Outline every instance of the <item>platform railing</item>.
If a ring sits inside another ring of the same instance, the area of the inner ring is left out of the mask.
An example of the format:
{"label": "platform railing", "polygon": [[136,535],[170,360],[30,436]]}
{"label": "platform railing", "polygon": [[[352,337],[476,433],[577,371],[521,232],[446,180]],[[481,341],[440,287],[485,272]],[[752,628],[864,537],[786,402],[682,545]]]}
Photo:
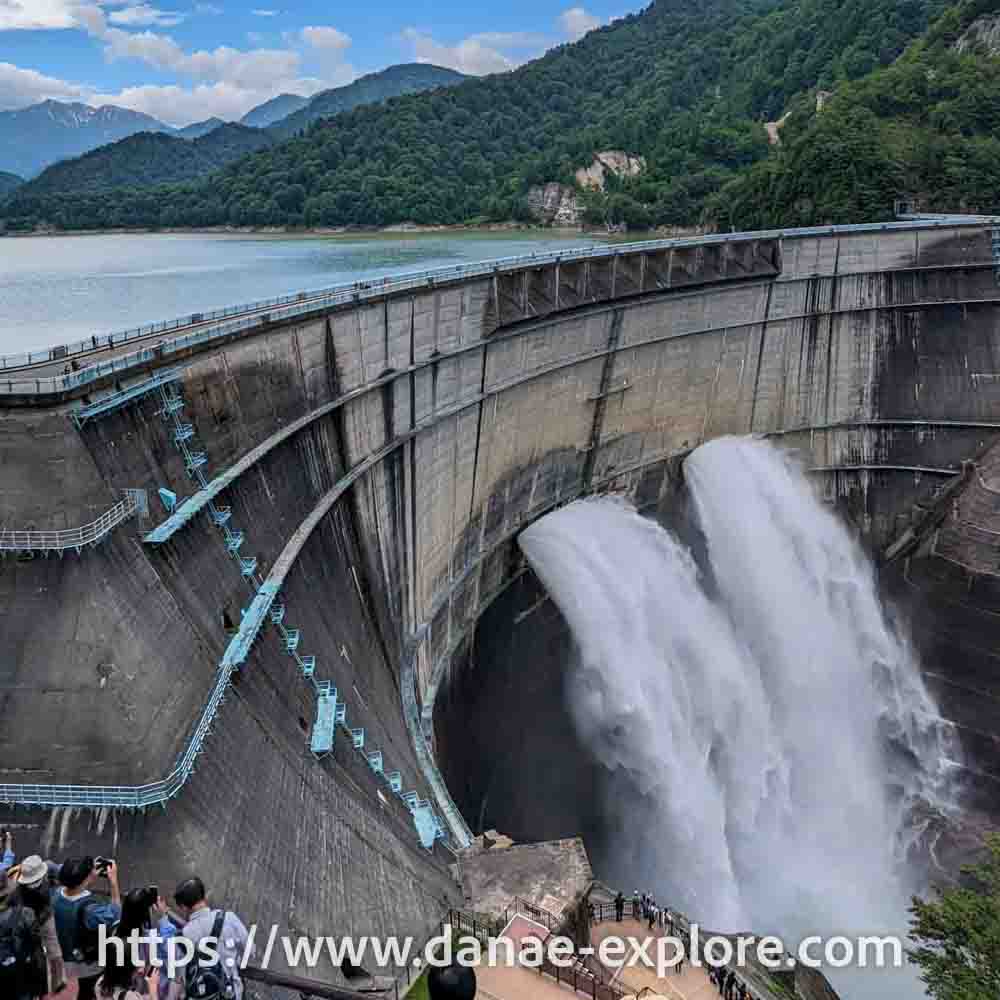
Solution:
{"label": "platform railing", "polygon": [[[558,263],[610,258],[634,253],[775,239],[919,230],[989,224],[991,217],[965,216],[946,216],[887,223],[800,228],[706,235],[553,250],[404,273],[286,295],[179,318],[38,351],[0,357],[0,372],[7,370],[10,377],[0,380],[0,394],[50,394],[68,391],[98,379],[200,344],[238,333],[269,322],[281,321],[316,310],[380,297],[388,293]],[[29,365],[56,363],[164,333],[195,327],[190,333],[158,342],[154,346],[58,375],[32,378],[26,372],[16,378],[15,371]],[[212,321],[234,317],[231,322],[212,325]]]}
{"label": "platform railing", "polygon": [[79,527],[60,530],[0,529],[0,552],[55,552],[62,553],[69,549],[80,553],[84,547],[95,545],[119,524],[131,517],[144,506],[141,491],[127,490],[124,498],[94,521]]}

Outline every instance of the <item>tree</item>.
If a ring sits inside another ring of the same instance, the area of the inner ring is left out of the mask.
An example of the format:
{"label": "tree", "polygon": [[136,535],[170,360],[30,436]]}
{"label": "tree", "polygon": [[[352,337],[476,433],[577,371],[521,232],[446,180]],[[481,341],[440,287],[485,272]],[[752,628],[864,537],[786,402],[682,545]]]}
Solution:
{"label": "tree", "polygon": [[935,900],[927,901],[915,897],[911,909],[911,937],[917,946],[909,952],[911,960],[920,967],[930,996],[938,1000],[995,1000],[1000,994],[1000,834],[993,833],[985,838],[990,857],[983,863],[962,868],[970,880],[969,886],[940,889]]}

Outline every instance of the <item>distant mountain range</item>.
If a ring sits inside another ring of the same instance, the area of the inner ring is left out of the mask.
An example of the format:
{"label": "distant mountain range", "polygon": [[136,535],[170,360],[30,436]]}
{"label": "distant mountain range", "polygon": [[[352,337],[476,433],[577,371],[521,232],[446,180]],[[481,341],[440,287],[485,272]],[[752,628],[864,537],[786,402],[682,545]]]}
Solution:
{"label": "distant mountain range", "polygon": [[391,98],[453,85],[468,77],[453,70],[428,64],[399,64],[378,72],[363,76],[348,85],[319,92],[303,106],[271,125],[270,130],[279,138],[286,138],[304,130],[315,121],[351,110],[362,105],[380,103]]}
{"label": "distant mountain range", "polygon": [[[466,77],[454,71],[424,64],[405,64],[363,77],[349,85],[320,92],[309,100],[284,94],[252,110],[244,119],[264,121],[286,108],[294,108],[290,115],[265,128],[210,119],[177,130],[141,115],[149,123],[109,143],[101,143],[77,157],[56,162],[24,185],[26,195],[46,195],[63,192],[86,193],[113,188],[130,188],[193,180],[244,156],[306,129],[312,122],[366,104],[459,82]],[[3,117],[0,113],[0,169],[5,169]],[[54,116],[48,120],[61,123],[65,116]],[[76,115],[86,123],[86,116]]]}
{"label": "distant mountain range", "polygon": [[15,188],[23,184],[23,178],[15,174],[7,172],[0,171],[0,197],[4,196]]}
{"label": "distant mountain range", "polygon": [[[227,124],[224,120],[217,117],[213,117],[203,121],[194,123],[177,130],[173,133],[184,139],[196,139],[207,134],[220,127]],[[165,131],[171,131],[166,128]]]}
{"label": "distant mountain range", "polygon": [[0,112],[0,171],[7,171],[29,178],[55,161],[79,155],[101,145],[119,140],[140,131],[172,131],[169,127],[149,115],[110,105],[96,108],[80,103],[66,103],[50,100],[21,110]]}
{"label": "distant mountain range", "polygon": [[278,96],[254,108],[241,119],[241,124],[257,128],[265,128],[272,125],[309,104],[311,99],[297,95],[285,93]]}

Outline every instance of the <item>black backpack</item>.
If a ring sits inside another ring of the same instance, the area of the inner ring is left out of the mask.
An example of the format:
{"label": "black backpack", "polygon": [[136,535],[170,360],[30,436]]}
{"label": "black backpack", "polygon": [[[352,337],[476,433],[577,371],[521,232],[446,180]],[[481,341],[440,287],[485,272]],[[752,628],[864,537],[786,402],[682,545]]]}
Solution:
{"label": "black backpack", "polygon": [[33,987],[34,973],[33,950],[30,932],[22,923],[23,907],[19,901],[0,912],[0,997],[19,997]]}
{"label": "black backpack", "polygon": [[235,985],[232,980],[226,973],[223,957],[221,953],[220,943],[226,912],[220,909],[216,914],[211,933],[211,937],[220,953],[218,962],[211,965],[203,965],[197,953],[188,964],[185,971],[186,997],[190,1000],[233,1000],[236,994]]}

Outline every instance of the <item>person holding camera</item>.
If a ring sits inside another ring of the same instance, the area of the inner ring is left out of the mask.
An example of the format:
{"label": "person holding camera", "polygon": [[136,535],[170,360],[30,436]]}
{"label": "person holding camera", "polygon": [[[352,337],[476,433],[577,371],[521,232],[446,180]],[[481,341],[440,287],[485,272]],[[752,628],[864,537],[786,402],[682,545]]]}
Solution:
{"label": "person holding camera", "polygon": [[[120,922],[122,911],[117,866],[111,859],[84,857],[70,859],[64,862],[59,871],[60,889],[53,893],[53,911],[57,935],[65,962],[67,976],[78,979],[78,1000],[94,1000],[96,983],[101,973],[99,963],[99,929],[102,924],[110,930]],[[108,881],[110,901],[106,901],[94,896],[91,890],[103,878]]]}
{"label": "person holding camera", "polygon": [[133,954],[131,939],[135,935],[147,939],[154,922],[159,937],[165,940],[179,933],[167,914],[167,906],[156,885],[130,891],[123,899],[121,919],[108,943],[106,954],[107,962],[96,986],[96,1000],[132,1000],[135,996],[148,1000],[181,1000],[184,987],[168,978],[166,970],[157,966],[155,959],[162,965],[167,960],[163,943],[157,951],[148,943],[144,944],[137,956]]}

